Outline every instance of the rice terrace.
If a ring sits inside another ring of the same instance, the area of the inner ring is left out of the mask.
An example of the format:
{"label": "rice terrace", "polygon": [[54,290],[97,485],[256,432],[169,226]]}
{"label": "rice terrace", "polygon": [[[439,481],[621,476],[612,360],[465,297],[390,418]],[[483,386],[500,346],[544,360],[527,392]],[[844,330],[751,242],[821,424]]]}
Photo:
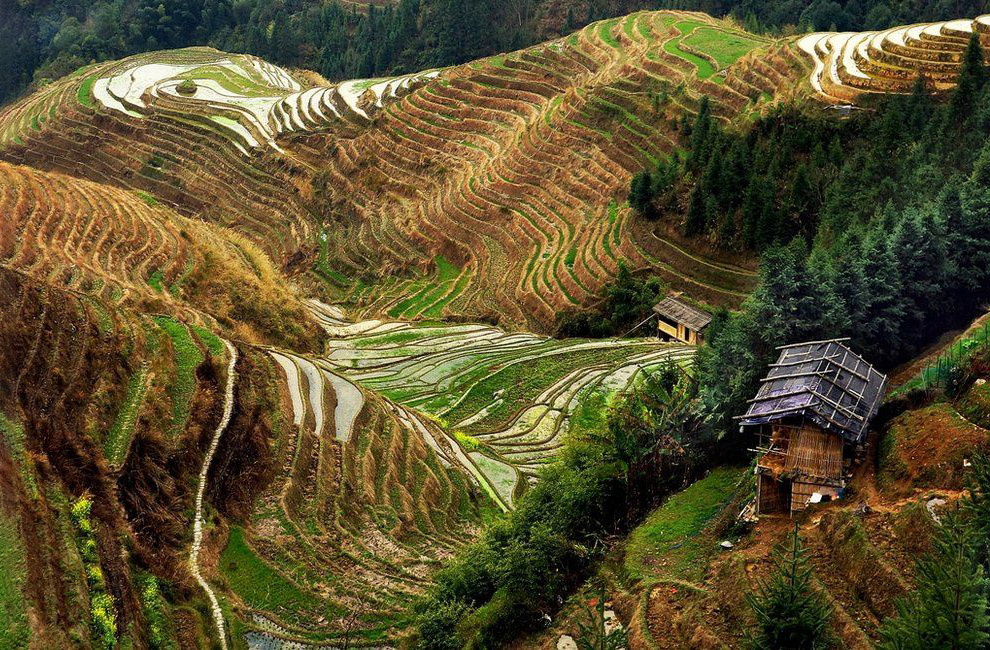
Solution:
{"label": "rice terrace", "polygon": [[[100,0],[88,8],[60,1],[0,7],[0,120],[0,648],[718,648],[783,647],[779,638],[815,639],[799,647],[950,647],[950,631],[928,628],[934,566],[959,569],[938,578],[972,603],[953,629],[989,639],[985,549],[971,541],[990,528],[987,382],[990,372],[986,316],[990,135],[990,16],[963,18],[897,1],[762,3],[418,0],[332,1]],[[800,613],[766,614],[785,600]]]}

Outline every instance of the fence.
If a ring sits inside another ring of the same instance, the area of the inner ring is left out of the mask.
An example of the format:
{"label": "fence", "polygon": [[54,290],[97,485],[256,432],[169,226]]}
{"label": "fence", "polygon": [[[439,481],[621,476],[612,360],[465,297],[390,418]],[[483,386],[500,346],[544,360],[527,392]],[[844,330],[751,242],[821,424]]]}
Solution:
{"label": "fence", "polygon": [[982,325],[970,331],[969,335],[953,343],[943,352],[934,359],[928,361],[916,379],[912,380],[909,384],[919,383],[922,389],[929,390],[938,388],[945,389],[952,386],[960,377],[961,371],[965,371],[965,365],[970,359],[974,352],[987,346],[990,342],[990,319],[986,319]]}

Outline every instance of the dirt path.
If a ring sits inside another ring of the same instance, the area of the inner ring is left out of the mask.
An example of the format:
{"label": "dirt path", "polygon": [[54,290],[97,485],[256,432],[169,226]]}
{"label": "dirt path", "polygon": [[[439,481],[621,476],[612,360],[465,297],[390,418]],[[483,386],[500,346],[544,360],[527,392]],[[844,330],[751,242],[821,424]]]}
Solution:
{"label": "dirt path", "polygon": [[217,629],[221,647],[225,650],[227,647],[223,615],[215,594],[201,573],[198,561],[202,540],[203,516],[203,500],[209,468],[217,448],[221,435],[226,428],[232,415],[235,380],[236,382],[235,367],[237,360],[237,350],[229,341],[223,340],[231,358],[228,365],[223,415],[214,433],[199,475],[196,498],[196,509],[194,521],[194,537],[189,559],[190,569],[199,584],[207,594],[211,604],[212,613]]}

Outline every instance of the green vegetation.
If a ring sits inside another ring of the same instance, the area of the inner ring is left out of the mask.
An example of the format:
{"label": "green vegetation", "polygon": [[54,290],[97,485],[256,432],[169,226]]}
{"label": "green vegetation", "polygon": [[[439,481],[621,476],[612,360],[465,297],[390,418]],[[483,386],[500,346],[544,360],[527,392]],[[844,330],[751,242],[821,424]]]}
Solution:
{"label": "green vegetation", "polygon": [[598,35],[602,40],[613,48],[620,49],[621,45],[614,33],[619,19],[613,19],[615,20],[603,21],[598,26]]}
{"label": "green vegetation", "polygon": [[[671,577],[688,580],[700,580],[705,565],[698,559],[714,546],[709,539],[707,544],[698,538],[710,521],[724,510],[742,482],[748,480],[750,473],[737,468],[717,468],[684,490],[671,496],[666,503],[655,511],[630,535],[625,557],[625,568],[634,579],[657,577]],[[647,557],[664,556],[664,576],[657,576],[654,569],[648,568]]]}
{"label": "green vegetation", "polygon": [[[655,276],[644,279],[634,276],[621,261],[615,282],[604,289],[605,298],[597,309],[572,312],[563,312],[558,315],[556,331],[558,335],[569,337],[589,337],[598,338],[625,334],[631,328],[639,324],[652,313],[652,308],[665,292],[665,288],[659,279]],[[636,333],[643,336],[643,330]]]}
{"label": "green vegetation", "polygon": [[155,207],[159,205],[158,201],[155,197],[148,193],[139,189],[136,193],[146,204],[152,207]]}
{"label": "green vegetation", "polygon": [[191,325],[192,328],[196,335],[206,346],[211,356],[218,357],[223,356],[225,349],[223,342],[218,336],[211,331],[203,327],[196,325]]}
{"label": "green vegetation", "polygon": [[126,394],[113,424],[104,441],[104,449],[108,462],[113,466],[118,467],[122,464],[132,437],[142,403],[147,389],[148,367],[143,366],[131,374],[129,381]]}
{"label": "green vegetation", "polygon": [[90,624],[95,644],[99,647],[109,650],[117,646],[116,608],[113,598],[108,591],[101,567],[96,538],[90,517],[92,502],[89,498],[83,497],[74,502],[71,509],[71,515],[77,540],[78,549],[84,565],[90,599]]}
{"label": "green vegetation", "polygon": [[[523,12],[510,5],[472,0],[403,0],[369,11],[353,11],[355,6],[319,0],[306,0],[288,5],[274,0],[243,0],[234,7],[226,0],[171,0],[153,5],[137,0],[98,0],[80,5],[58,0],[41,6],[31,3],[10,5],[0,22],[0,60],[6,61],[5,74],[0,75],[0,105],[14,97],[33,79],[52,79],[74,72],[88,62],[116,59],[135,53],[205,44],[224,51],[247,52],[278,64],[313,69],[329,79],[377,78],[466,62],[530,45],[547,36],[539,21],[546,0],[537,0]],[[559,36],[606,16],[608,4],[602,0],[593,0],[578,16],[570,15],[560,28]],[[218,72],[215,80],[224,87],[250,91],[251,81]],[[89,105],[89,90],[79,100]]]}
{"label": "green vegetation", "polygon": [[933,547],[917,563],[915,590],[897,602],[897,616],[889,618],[882,628],[883,648],[890,650],[900,649],[947,648],[976,649],[985,647],[990,635],[990,613],[988,609],[988,588],[987,569],[990,562],[986,535],[990,528],[990,457],[980,454],[974,456],[969,492],[954,509],[941,515],[940,525],[936,527]]}
{"label": "green vegetation", "polygon": [[733,32],[712,27],[699,27],[681,40],[682,44],[689,46],[713,57],[720,68],[727,68],[747,53],[764,44],[762,41],[747,37],[737,32]]}
{"label": "green vegetation", "polygon": [[[541,612],[555,611],[563,595],[579,584],[606,548],[600,541],[635,524],[646,508],[665,496],[702,464],[701,444],[712,435],[695,406],[693,380],[673,369],[646,380],[641,388],[627,395],[609,412],[607,427],[582,438],[573,437],[557,463],[545,467],[535,485],[505,518],[492,524],[478,542],[469,546],[438,574],[429,598],[419,605],[418,631],[424,648],[445,648],[473,644],[477,647],[491,647],[537,624]],[[659,454],[653,452],[659,447],[683,451]]]}
{"label": "green vegetation", "polygon": [[148,278],[147,283],[156,291],[160,293],[164,291],[164,287],[163,283],[164,279],[164,271],[161,269],[156,269]]}
{"label": "green vegetation", "polygon": [[194,95],[197,90],[196,82],[191,79],[185,79],[179,83],[176,87],[176,91],[181,94],[188,95]]}
{"label": "green vegetation", "polygon": [[37,476],[34,470],[32,462],[27,452],[24,429],[20,423],[8,418],[0,412],[0,437],[9,450],[11,456],[17,466],[29,496],[36,499],[39,494],[38,489]]}
{"label": "green vegetation", "polygon": [[97,79],[96,75],[83,80],[77,92],[77,99],[80,103],[89,108],[95,108],[95,101],[92,95],[92,86]]}
{"label": "green vegetation", "polygon": [[0,511],[0,563],[4,567],[0,574],[0,650],[11,650],[28,647],[31,636],[31,630],[27,616],[26,605],[27,601],[23,589],[27,578],[26,553],[20,535],[20,527],[16,518],[7,515]]}
{"label": "green vegetation", "polygon": [[[752,639],[753,647],[759,650],[776,650],[780,648],[801,648],[809,650],[823,650],[832,646],[833,641],[829,626],[832,615],[832,606],[825,595],[818,588],[813,577],[813,569],[808,565],[807,550],[803,548],[796,523],[787,545],[775,548],[773,556],[775,568],[769,581],[761,582],[756,593],[747,595],[747,601],[752,608],[756,618],[756,624]],[[936,645],[931,647],[949,647]]]}
{"label": "green vegetation", "polygon": [[149,646],[153,650],[174,650],[178,647],[173,637],[170,618],[168,612],[168,606],[162,594],[157,577],[151,574],[139,575],[137,580],[142,608],[147,624]]}
{"label": "green vegetation", "polygon": [[220,570],[227,580],[232,590],[252,606],[261,610],[276,612],[293,611],[302,608],[310,608],[316,605],[317,600],[315,596],[305,592],[259,558],[247,543],[245,532],[240,526],[232,526],[227,546],[221,554],[219,564]]}
{"label": "green vegetation", "polygon": [[[693,53],[685,51],[679,47],[680,39],[671,39],[664,43],[664,50],[673,55],[683,59],[691,63],[696,66],[698,79],[706,79],[710,77],[715,73],[715,69],[710,61]],[[682,37],[692,34],[695,29],[703,24],[695,21],[681,21],[674,26],[682,33]]]}
{"label": "green vegetation", "polygon": [[917,375],[897,389],[897,393],[905,393],[918,388],[942,387],[950,394],[955,395],[961,387],[969,385],[974,365],[983,367],[986,355],[990,354],[990,318],[984,324],[969,331],[963,336],[954,341],[933,360],[926,363],[925,367]]}
{"label": "green vegetation", "polygon": [[436,268],[436,274],[417,282],[419,289],[407,289],[407,293],[412,294],[391,308],[388,313],[393,317],[414,317],[441,298],[455,286],[455,282],[461,274],[460,269],[438,254],[434,260]]}
{"label": "green vegetation", "polygon": [[960,134],[989,134],[990,84],[968,89],[967,101],[935,102],[919,84],[912,94],[878,99],[875,113],[842,122],[784,110],[757,123],[751,138],[741,139],[711,127],[711,118],[699,112],[680,184],[694,177],[686,230],[732,240],[741,220],[742,240],[766,248],[760,268],[761,284],[737,314],[717,314],[698,358],[702,398],[728,429],[732,416],[742,412],[776,346],[798,341],[850,336],[853,348],[875,363],[891,366],[920,349],[933,334],[974,316],[974,310],[990,298],[990,267],[982,262],[990,239],[987,216],[990,203],[990,148],[958,147]]}
{"label": "green vegetation", "polygon": [[172,401],[172,420],[170,431],[173,436],[179,436],[184,429],[190,413],[191,401],[196,388],[196,369],[204,360],[203,354],[185,325],[168,317],[158,316],[154,320],[161,329],[165,331],[172,343],[176,368],[176,374],[174,380],[167,388]]}

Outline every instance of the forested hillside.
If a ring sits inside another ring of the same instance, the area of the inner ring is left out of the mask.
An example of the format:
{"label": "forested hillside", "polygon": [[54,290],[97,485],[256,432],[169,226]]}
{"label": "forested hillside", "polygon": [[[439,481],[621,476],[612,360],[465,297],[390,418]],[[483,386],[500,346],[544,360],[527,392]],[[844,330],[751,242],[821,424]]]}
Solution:
{"label": "forested hillside", "polygon": [[87,64],[141,52],[195,45],[210,45],[225,51],[250,53],[279,64],[313,69],[330,79],[368,77],[460,63],[491,54],[523,47],[570,32],[592,21],[641,9],[683,9],[703,11],[717,17],[732,15],[751,31],[860,30],[979,14],[990,8],[987,0],[944,0],[932,3],[903,0],[871,0],[840,2],[829,0],[515,0],[497,3],[483,0],[394,0],[386,2],[299,0],[100,0],[91,3],[77,0],[3,0],[0,9],[0,105],[14,97],[31,83],[42,84]]}
{"label": "forested hillside", "polygon": [[29,2],[6,0],[0,4],[0,59],[6,63],[0,69],[0,104],[12,98],[31,82],[55,79],[93,61],[103,61],[141,52],[206,44],[225,51],[252,53],[278,64],[314,69],[330,79],[365,77],[460,63],[489,54],[521,47],[561,34],[607,15],[618,15],[646,2],[631,0],[594,0],[580,3],[521,0],[494,3],[477,0],[402,0],[390,3],[342,3],[317,0],[104,0],[85,2],[70,0],[40,0]]}

